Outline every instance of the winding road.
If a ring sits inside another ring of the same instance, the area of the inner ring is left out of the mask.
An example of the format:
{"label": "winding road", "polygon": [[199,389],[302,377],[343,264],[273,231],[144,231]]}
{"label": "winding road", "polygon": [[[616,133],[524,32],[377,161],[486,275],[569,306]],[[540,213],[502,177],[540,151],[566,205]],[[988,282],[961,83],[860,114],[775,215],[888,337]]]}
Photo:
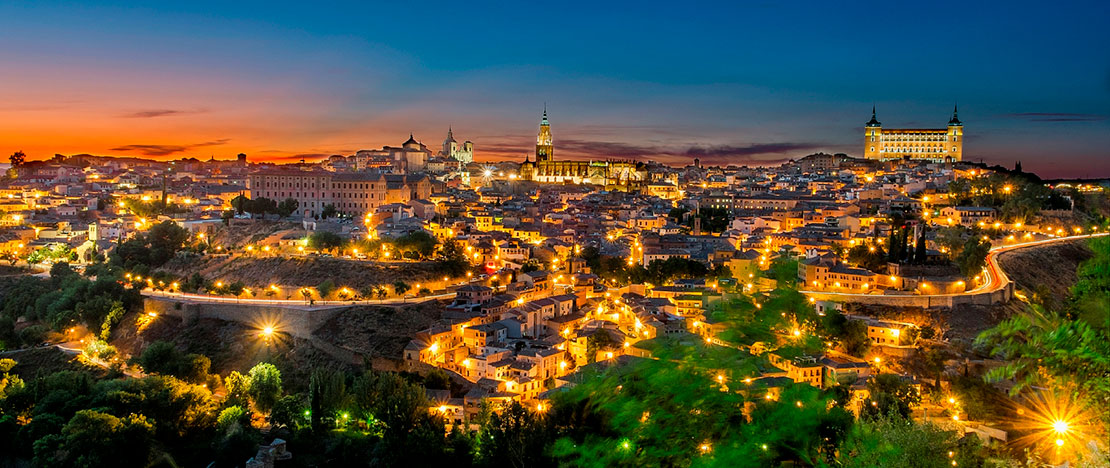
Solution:
{"label": "winding road", "polygon": [[1007,287],[1011,282],[998,263],[998,257],[1002,254],[1016,250],[1088,238],[1105,236],[1109,233],[1099,233],[1095,234],[1076,235],[1000,246],[991,248],[985,260],[986,264],[984,269],[987,280],[975,288],[959,293],[933,294],[917,295],[894,295],[867,294],[800,290],[804,294],[831,296],[848,301],[854,299],[866,300],[881,297],[927,297],[944,298],[948,297],[981,295],[995,293]]}

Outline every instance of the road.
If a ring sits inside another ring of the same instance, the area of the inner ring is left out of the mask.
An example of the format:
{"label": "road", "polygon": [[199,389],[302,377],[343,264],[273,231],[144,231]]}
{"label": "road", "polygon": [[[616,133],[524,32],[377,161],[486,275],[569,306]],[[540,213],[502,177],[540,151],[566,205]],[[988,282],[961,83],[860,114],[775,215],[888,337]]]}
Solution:
{"label": "road", "polygon": [[[1011,282],[999,265],[997,260],[999,255],[1014,250],[1088,238],[1105,236],[1109,233],[1078,235],[993,247],[989,252],[985,260],[986,264],[985,268],[986,281],[975,288],[959,293],[920,295],[914,295],[911,297],[943,297],[985,294],[996,292],[1006,287]],[[816,294],[837,296],[845,299],[858,298],[872,298],[882,295],[818,291],[803,291],[802,294]],[[894,295],[890,297],[899,297]]]}

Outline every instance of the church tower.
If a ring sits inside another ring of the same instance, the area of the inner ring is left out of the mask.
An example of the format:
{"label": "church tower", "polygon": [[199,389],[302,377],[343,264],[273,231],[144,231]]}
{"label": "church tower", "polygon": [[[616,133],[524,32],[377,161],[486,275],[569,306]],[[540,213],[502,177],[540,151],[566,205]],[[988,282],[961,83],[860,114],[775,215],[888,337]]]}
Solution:
{"label": "church tower", "polygon": [[536,155],[536,162],[551,161],[553,150],[552,138],[545,104],[539,131],[537,136]]}
{"label": "church tower", "polygon": [[873,112],[871,120],[866,123],[865,128],[865,159],[882,159],[882,131],[881,124],[876,117],[876,109],[873,105]]}
{"label": "church tower", "polygon": [[958,104],[954,106],[953,114],[947,126],[947,145],[949,150],[945,158],[957,162],[962,160],[963,134],[963,127],[962,123],[958,118]]}

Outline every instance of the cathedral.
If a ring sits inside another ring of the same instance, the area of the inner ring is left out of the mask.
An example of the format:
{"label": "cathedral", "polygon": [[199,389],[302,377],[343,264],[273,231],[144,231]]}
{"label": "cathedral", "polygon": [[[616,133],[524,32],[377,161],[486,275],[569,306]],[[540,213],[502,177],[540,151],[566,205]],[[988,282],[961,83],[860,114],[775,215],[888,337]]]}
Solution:
{"label": "cathedral", "polygon": [[643,163],[627,161],[556,161],[552,158],[554,147],[546,107],[543,113],[537,138],[535,161],[530,161],[527,156],[520,169],[521,179],[543,183],[600,185],[612,190],[639,190],[647,180],[647,170]]}
{"label": "cathedral", "polygon": [[452,158],[464,164],[467,164],[473,161],[473,143],[467,139],[461,146],[457,142],[453,137],[453,132],[450,126],[441,151],[440,156],[447,158]]}

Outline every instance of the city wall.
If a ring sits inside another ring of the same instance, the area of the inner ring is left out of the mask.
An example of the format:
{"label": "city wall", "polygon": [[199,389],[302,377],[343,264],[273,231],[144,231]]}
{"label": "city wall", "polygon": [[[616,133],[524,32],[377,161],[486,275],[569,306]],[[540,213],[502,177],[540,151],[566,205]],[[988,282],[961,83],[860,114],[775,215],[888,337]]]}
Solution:
{"label": "city wall", "polygon": [[273,305],[197,302],[184,301],[169,297],[144,297],[144,311],[180,318],[187,324],[198,319],[209,318],[241,323],[261,328],[272,325],[276,331],[289,334],[297,338],[311,339],[313,332],[345,307],[323,308],[313,309]]}
{"label": "city wall", "polygon": [[822,301],[908,307],[933,308],[944,307],[949,308],[962,304],[985,305],[991,305],[1009,301],[1013,296],[1014,287],[1012,282],[1007,281],[1005,286],[996,291],[973,294],[947,295],[850,295],[816,292],[805,292],[806,296]]}

